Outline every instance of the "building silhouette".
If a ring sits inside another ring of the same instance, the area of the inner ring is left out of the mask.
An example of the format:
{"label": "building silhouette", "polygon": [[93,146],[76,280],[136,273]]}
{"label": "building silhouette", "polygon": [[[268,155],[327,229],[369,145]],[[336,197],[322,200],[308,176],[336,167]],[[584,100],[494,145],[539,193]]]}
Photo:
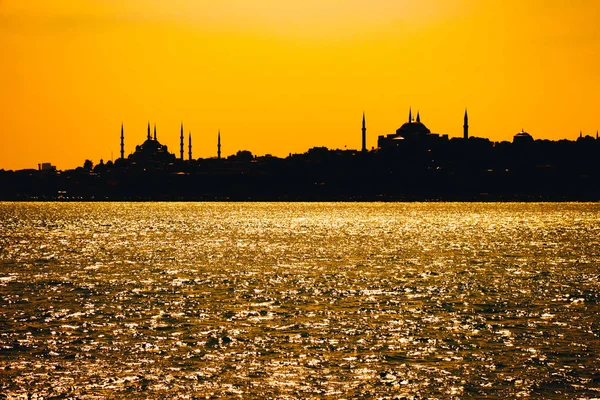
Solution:
{"label": "building silhouette", "polygon": [[412,118],[412,109],[410,107],[408,121],[405,123],[392,134],[382,135],[378,137],[378,147],[383,150],[396,148],[418,143],[426,144],[431,143],[436,143],[442,141],[448,142],[448,135],[444,135],[433,133],[421,122],[420,112],[417,113],[416,121]]}
{"label": "building silhouette", "polygon": [[160,143],[157,139],[157,134],[156,125],[154,125],[154,135],[152,139],[150,132],[150,123],[148,123],[147,139],[141,145],[137,145],[135,152],[128,156],[128,160],[135,163],[148,164],[167,164],[175,161],[175,155],[169,153],[167,146]]}
{"label": "building silhouette", "polygon": [[[158,141],[156,124],[154,127],[154,133],[152,137],[151,132],[150,123],[148,123],[146,140],[141,144],[136,146],[135,151],[125,158],[124,143],[124,126],[122,122],[120,141],[121,156],[117,163],[119,166],[136,165],[155,169],[169,165],[175,164],[180,165],[194,160],[193,156],[192,137],[191,130],[188,134],[188,144],[187,161],[184,157],[184,127],[182,122],[180,126],[179,159],[174,154],[170,153],[167,146],[162,144]],[[221,144],[221,133],[219,129],[217,140],[217,159],[222,159]]]}
{"label": "building silhouette", "polygon": [[519,133],[515,134],[513,138],[513,143],[519,145],[527,144],[531,144],[535,142],[534,141],[533,137],[522,129]]}

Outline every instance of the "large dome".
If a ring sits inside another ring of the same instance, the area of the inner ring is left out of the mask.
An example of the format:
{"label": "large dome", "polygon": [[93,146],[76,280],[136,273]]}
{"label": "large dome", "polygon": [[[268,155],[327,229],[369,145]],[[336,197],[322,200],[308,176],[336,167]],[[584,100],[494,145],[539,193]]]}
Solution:
{"label": "large dome", "polygon": [[396,134],[401,135],[404,137],[408,136],[421,135],[428,135],[432,133],[423,123],[419,122],[408,122],[403,124],[400,128],[396,130]]}
{"label": "large dome", "polygon": [[166,150],[166,147],[160,144],[157,140],[147,139],[140,147],[141,151],[146,152],[156,152],[161,151],[164,147]]}
{"label": "large dome", "polygon": [[130,159],[137,162],[159,162],[166,163],[175,161],[175,156],[167,151],[169,150],[166,145],[162,145],[158,140],[148,138],[143,144],[136,146],[135,152],[129,156]]}

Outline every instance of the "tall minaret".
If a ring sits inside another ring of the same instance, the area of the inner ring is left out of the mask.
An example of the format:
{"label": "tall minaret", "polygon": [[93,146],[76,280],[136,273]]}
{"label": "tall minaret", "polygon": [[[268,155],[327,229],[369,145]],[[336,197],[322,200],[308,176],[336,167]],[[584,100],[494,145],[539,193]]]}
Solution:
{"label": "tall minaret", "polygon": [[157,135],[156,124],[154,124],[154,141],[157,141]]}
{"label": "tall minaret", "polygon": [[416,119],[416,122],[419,123],[421,122],[420,117],[420,112],[418,111]]}
{"label": "tall minaret", "polygon": [[150,140],[151,138],[151,133],[150,122],[148,122],[147,135],[147,140]]}
{"label": "tall minaret", "polygon": [[180,158],[183,162],[184,158],[184,138],[183,123],[181,123],[180,138]]}
{"label": "tall minaret", "polygon": [[597,129],[596,136],[596,140],[600,139],[599,138],[598,130]]}
{"label": "tall minaret", "polygon": [[362,126],[362,151],[364,152],[367,150],[366,145],[366,123],[365,114],[363,111]]}
{"label": "tall minaret", "polygon": [[121,159],[124,159],[124,127],[122,122],[121,131],[121,138],[120,149],[120,153]]}
{"label": "tall minaret", "polygon": [[412,108],[409,108],[409,121],[407,122],[412,123]]}
{"label": "tall minaret", "polygon": [[217,153],[217,158],[220,159],[221,159],[221,136],[220,131],[219,129],[218,136]]}
{"label": "tall minaret", "polygon": [[189,143],[188,147],[189,153],[189,159],[191,162],[192,158],[192,142],[191,131],[189,134]]}
{"label": "tall minaret", "polygon": [[464,120],[463,131],[464,139],[467,140],[469,136],[468,133],[469,128],[468,121],[468,116],[467,109],[465,109]]}

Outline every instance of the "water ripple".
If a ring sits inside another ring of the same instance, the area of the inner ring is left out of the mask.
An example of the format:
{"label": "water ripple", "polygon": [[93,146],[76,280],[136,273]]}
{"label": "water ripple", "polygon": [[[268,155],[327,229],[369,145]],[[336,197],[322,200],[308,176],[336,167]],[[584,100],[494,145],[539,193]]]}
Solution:
{"label": "water ripple", "polygon": [[598,398],[600,389],[600,272],[600,205],[594,204],[321,204],[57,203],[1,203],[0,208],[0,390],[9,398],[74,398],[91,399],[121,397],[314,398]]}

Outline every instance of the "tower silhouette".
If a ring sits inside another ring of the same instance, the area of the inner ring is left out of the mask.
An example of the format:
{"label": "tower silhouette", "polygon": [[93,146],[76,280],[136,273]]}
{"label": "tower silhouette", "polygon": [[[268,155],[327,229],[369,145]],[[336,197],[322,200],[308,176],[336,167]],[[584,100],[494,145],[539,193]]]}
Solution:
{"label": "tower silhouette", "polygon": [[157,141],[157,135],[156,124],[154,124],[154,141]]}
{"label": "tower silhouette", "polygon": [[183,123],[181,123],[180,136],[180,158],[183,162],[184,158],[184,136]]}
{"label": "tower silhouette", "polygon": [[121,131],[121,135],[120,152],[120,158],[123,159],[124,159],[124,127],[122,122]]}
{"label": "tower silhouette", "polygon": [[366,147],[366,123],[365,114],[363,111],[362,128],[362,150],[363,152],[367,150]]}
{"label": "tower silhouette", "polygon": [[218,136],[217,153],[217,158],[220,159],[221,159],[221,136],[220,131],[219,129]]}
{"label": "tower silhouette", "polygon": [[420,112],[418,111],[417,113],[416,122],[419,123],[421,122],[420,116]]}
{"label": "tower silhouette", "polygon": [[151,140],[151,133],[150,122],[148,122],[147,133],[147,140]]}
{"label": "tower silhouette", "polygon": [[189,159],[191,162],[192,158],[192,142],[191,131],[189,134],[189,143],[188,147],[189,153]]}
{"label": "tower silhouette", "polygon": [[410,106],[409,111],[409,118],[408,122],[411,123],[412,123],[412,109]]}
{"label": "tower silhouette", "polygon": [[463,136],[465,140],[468,139],[469,136],[468,132],[469,128],[468,121],[468,113],[466,108],[465,110],[464,119],[463,132]]}

